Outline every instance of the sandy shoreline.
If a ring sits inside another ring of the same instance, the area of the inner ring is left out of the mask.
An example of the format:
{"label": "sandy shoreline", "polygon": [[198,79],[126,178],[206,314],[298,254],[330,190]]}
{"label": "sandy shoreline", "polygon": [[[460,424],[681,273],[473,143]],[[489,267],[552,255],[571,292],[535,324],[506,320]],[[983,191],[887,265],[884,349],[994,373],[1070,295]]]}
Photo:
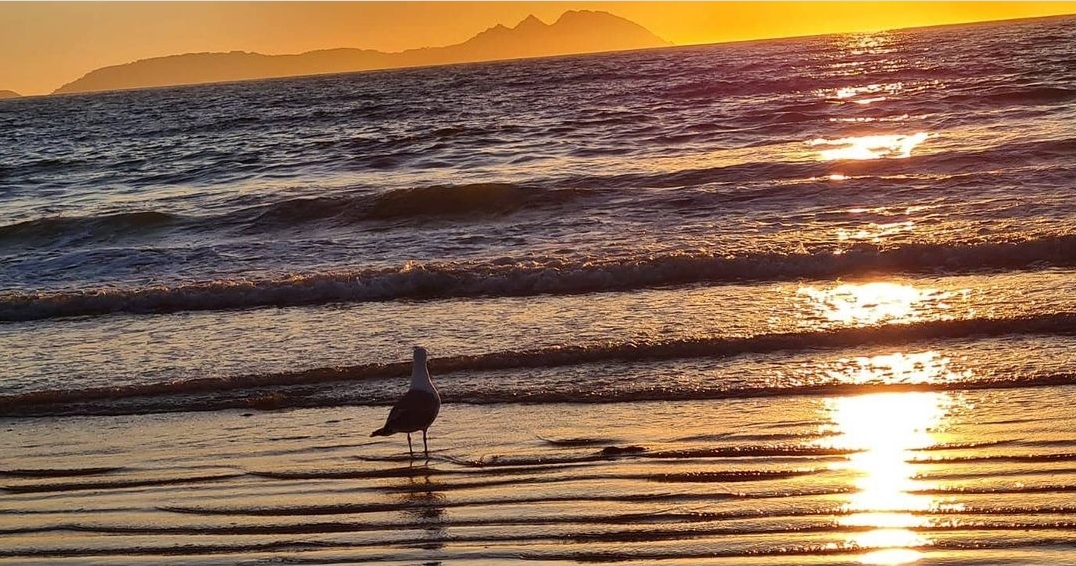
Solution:
{"label": "sandy shoreline", "polygon": [[620,561],[747,564],[870,563],[903,557],[922,563],[998,564],[1002,558],[1024,556],[1024,562],[1057,563],[1076,524],[1076,440],[1068,407],[1076,390],[1065,388],[883,394],[837,398],[786,398],[595,405],[448,405],[431,432],[431,461],[408,461],[404,437],[367,438],[384,416],[384,407],[353,407],[246,413],[238,411],[126,416],[2,420],[4,462],[0,478],[0,563],[104,564],[141,563],[230,564],[285,560],[301,563],[559,563]]}

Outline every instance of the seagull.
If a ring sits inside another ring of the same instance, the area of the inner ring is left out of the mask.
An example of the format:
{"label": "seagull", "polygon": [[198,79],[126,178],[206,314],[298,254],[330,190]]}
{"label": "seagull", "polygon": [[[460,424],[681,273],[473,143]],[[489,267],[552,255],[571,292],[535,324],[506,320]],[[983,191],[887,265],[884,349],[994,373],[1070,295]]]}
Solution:
{"label": "seagull", "polygon": [[373,432],[370,436],[387,436],[403,431],[407,436],[410,456],[414,457],[411,441],[411,433],[421,430],[423,434],[423,441],[425,454],[428,460],[428,449],[426,435],[427,430],[437,417],[440,406],[440,398],[436,389],[432,383],[427,366],[427,349],[417,345],[413,351],[413,361],[410,388],[393,406],[383,427]]}

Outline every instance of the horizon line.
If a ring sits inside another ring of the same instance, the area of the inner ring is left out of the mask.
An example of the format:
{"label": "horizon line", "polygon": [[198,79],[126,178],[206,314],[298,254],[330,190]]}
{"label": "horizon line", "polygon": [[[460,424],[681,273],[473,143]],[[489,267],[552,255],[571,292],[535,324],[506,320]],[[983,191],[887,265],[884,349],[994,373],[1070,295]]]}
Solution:
{"label": "horizon line", "polygon": [[126,65],[148,60],[191,55],[240,53],[270,57],[300,56],[312,53],[340,50],[371,51],[391,55],[427,49],[439,49],[461,45],[487,31],[500,27],[515,30],[525,21],[532,18],[547,26],[552,26],[569,12],[585,12],[604,13],[630,22],[643,28],[669,45],[643,49],[662,49],[716,45],[727,45],[779,40],[859,34],[881,33],[907,30],[955,27],[971,25],[1064,18],[1076,16],[1076,12],[1038,16],[978,20],[917,26],[907,26],[869,30],[783,35],[678,44],[659,36],[641,24],[610,12],[591,10],[564,10],[553,24],[547,23],[533,14],[528,14],[511,28],[500,23],[478,32],[463,42],[434,46],[415,47],[397,51],[387,51],[358,47],[332,47],[293,53],[266,53],[242,50],[222,51],[195,51],[146,57],[94,68],[72,81],[65,82],[48,93],[23,94],[11,89],[0,88],[0,92],[9,92],[17,95],[6,100],[101,93],[176,87],[286,79],[415,68],[427,68],[466,64],[475,64],[496,62],[611,53],[620,51],[601,51],[529,57],[472,61],[459,61],[429,65],[388,67],[329,73],[316,73],[305,75],[292,75],[227,81],[139,87],[109,90],[69,93],[58,93],[57,90],[98,70]]}

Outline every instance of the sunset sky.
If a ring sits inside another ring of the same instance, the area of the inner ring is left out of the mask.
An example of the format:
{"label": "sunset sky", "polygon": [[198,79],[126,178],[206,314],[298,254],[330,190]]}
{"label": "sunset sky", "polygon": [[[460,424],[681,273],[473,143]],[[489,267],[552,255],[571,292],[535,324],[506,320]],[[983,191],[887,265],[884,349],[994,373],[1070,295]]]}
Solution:
{"label": "sunset sky", "polygon": [[374,2],[370,3],[322,2],[0,2],[0,90],[9,89],[24,95],[44,94],[97,68],[152,57],[191,52],[243,50],[271,54],[297,53],[322,48],[353,47],[391,51],[459,43],[498,23],[511,27],[531,13],[550,24],[567,9],[603,10],[637,22],[663,38],[679,45],[852,31],[873,31],[892,28],[1076,13],[1076,2],[740,2],[734,3],[662,2]]}

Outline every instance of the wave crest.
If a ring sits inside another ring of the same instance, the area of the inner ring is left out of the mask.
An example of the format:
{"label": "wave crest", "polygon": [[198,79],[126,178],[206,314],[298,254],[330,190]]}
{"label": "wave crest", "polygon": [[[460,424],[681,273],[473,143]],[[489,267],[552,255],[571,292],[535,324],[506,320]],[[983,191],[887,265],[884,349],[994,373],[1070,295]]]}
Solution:
{"label": "wave crest", "polygon": [[220,310],[265,307],[281,307],[331,303],[492,296],[497,297],[620,291],[671,285],[840,278],[870,273],[927,273],[942,270],[949,273],[1076,266],[1076,235],[1064,235],[1024,241],[983,243],[958,246],[938,244],[910,244],[891,249],[861,243],[841,253],[760,254],[728,257],[709,252],[677,253],[612,260],[567,261],[554,258],[527,263],[498,260],[483,262],[409,263],[399,268],[328,272],[266,280],[212,281],[163,286],[44,292],[0,292],[0,321],[19,321],[117,313],[163,313],[194,310]]}
{"label": "wave crest", "polygon": [[[242,408],[273,409],[286,407],[349,404],[385,405],[394,402],[399,391],[370,383],[407,374],[411,363],[407,361],[262,374],[203,378],[179,381],[88,389],[39,391],[0,396],[0,416],[71,414],[113,414]],[[604,345],[581,345],[436,358],[429,362],[430,370],[439,375],[538,368],[542,369],[616,361],[647,362],[696,358],[716,358],[812,349],[834,349],[873,345],[900,345],[926,340],[977,338],[1027,334],[1076,334],[1076,312],[1014,318],[952,320],[758,335],[740,338],[705,338]],[[447,391],[441,395],[445,402],[476,404],[522,403],[597,403],[817,395],[841,395],[880,391],[925,391],[1051,386],[1076,384],[1076,374],[1064,373],[968,379],[938,382],[878,382],[856,383],[836,382],[806,385],[741,386],[717,383],[705,388],[668,386],[598,392],[508,388],[504,389]],[[357,393],[331,388],[333,382],[368,382]]]}
{"label": "wave crest", "polygon": [[34,244],[41,245],[61,241],[66,243],[74,241],[79,242],[108,240],[120,235],[134,235],[168,227],[179,223],[183,218],[171,214],[153,211],[113,213],[99,216],[80,216],[72,217],[60,216],[41,218],[0,226],[0,244],[13,243],[20,245]]}
{"label": "wave crest", "polygon": [[560,207],[592,193],[584,189],[548,189],[505,183],[476,183],[460,185],[440,185],[391,190],[376,194],[355,194],[342,196],[291,198],[267,204],[243,208],[219,216],[184,216],[158,211],[121,212],[90,216],[58,216],[38,218],[0,226],[0,245],[45,246],[60,244],[106,242],[118,236],[147,236],[163,228],[175,227],[208,232],[225,227],[236,227],[247,233],[268,232],[314,224],[344,227],[370,222],[418,220],[436,218],[478,220],[508,215],[528,210]]}

